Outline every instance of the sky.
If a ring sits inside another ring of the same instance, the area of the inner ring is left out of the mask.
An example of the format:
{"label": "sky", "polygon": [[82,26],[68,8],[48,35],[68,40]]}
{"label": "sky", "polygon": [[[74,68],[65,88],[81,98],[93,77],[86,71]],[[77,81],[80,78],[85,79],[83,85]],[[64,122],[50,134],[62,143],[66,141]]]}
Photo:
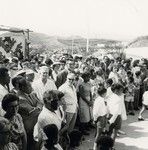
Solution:
{"label": "sky", "polygon": [[15,27],[22,28],[26,29],[27,28],[36,32],[44,33],[53,36],[53,35],[60,36],[67,36],[76,35],[86,37],[94,38],[127,39],[131,39],[143,35],[148,35],[148,0],[0,0],[0,25],[10,26]]}

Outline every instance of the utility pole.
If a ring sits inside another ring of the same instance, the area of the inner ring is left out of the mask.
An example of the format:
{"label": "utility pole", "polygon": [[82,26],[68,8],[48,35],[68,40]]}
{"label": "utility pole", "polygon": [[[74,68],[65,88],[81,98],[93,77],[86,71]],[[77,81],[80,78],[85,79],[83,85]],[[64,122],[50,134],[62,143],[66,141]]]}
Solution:
{"label": "utility pole", "polygon": [[87,37],[86,50],[87,54],[89,51],[89,38]]}
{"label": "utility pole", "polygon": [[74,39],[72,37],[72,56],[74,53],[73,47],[74,45]]}

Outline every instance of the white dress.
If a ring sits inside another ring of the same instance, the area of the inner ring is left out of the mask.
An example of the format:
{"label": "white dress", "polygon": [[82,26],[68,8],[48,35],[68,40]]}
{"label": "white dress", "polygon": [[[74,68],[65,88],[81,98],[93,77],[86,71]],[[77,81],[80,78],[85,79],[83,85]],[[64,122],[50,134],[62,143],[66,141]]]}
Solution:
{"label": "white dress", "polygon": [[148,91],[145,91],[143,95],[143,103],[144,105],[148,105]]}

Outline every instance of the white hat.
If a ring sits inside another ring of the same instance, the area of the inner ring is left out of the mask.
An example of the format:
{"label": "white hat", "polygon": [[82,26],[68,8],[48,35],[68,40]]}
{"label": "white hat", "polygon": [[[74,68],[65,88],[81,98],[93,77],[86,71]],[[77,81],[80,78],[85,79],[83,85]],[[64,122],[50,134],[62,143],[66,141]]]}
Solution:
{"label": "white hat", "polygon": [[34,74],[34,71],[30,69],[27,69],[26,71],[26,75],[33,74]]}

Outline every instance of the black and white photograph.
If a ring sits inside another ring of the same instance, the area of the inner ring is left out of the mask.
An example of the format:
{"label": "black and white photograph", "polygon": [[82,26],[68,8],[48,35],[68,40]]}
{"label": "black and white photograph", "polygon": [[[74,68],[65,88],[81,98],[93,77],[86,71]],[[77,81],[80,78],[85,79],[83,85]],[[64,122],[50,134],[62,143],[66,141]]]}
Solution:
{"label": "black and white photograph", "polygon": [[148,150],[148,0],[0,0],[0,150]]}

